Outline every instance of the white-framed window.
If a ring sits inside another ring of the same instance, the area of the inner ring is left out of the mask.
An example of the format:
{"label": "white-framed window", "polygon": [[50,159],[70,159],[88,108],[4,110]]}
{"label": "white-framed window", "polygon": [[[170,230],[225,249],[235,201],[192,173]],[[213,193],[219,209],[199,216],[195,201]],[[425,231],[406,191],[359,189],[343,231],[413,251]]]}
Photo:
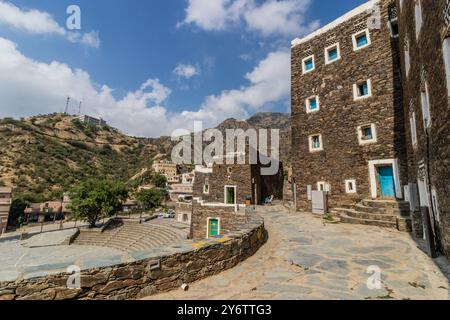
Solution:
{"label": "white-framed window", "polygon": [[316,112],[320,110],[320,100],[318,96],[312,96],[308,98],[307,98],[305,103],[306,105],[306,111],[307,113],[311,113]]}
{"label": "white-framed window", "polygon": [[365,29],[365,30],[359,32],[352,35],[353,49],[355,51],[360,50],[370,45],[371,43],[369,29]]}
{"label": "white-framed window", "polygon": [[396,17],[395,19],[391,19],[388,23],[389,28],[391,37],[394,38],[398,38],[399,34],[399,29],[398,20]]}
{"label": "white-framed window", "polygon": [[445,65],[446,78],[448,93],[449,98],[450,96],[450,37],[448,37],[444,39],[443,46],[444,66]]}
{"label": "white-framed window", "polygon": [[331,190],[331,186],[327,182],[321,181],[319,182],[317,182],[317,190],[319,191],[323,191],[330,192]]}
{"label": "white-framed window", "polygon": [[417,135],[417,127],[416,123],[415,112],[412,112],[410,116],[410,126],[412,143],[413,147],[416,147],[418,142]]}
{"label": "white-framed window", "polygon": [[405,42],[405,50],[404,54],[405,58],[405,69],[406,75],[408,78],[409,74],[411,65],[410,62],[410,57],[409,42],[407,39]]}
{"label": "white-framed window", "polygon": [[428,85],[429,84],[425,83],[424,87],[425,88],[421,90],[421,103],[423,119],[425,128],[430,128],[431,124],[430,107],[429,93],[428,89]]}
{"label": "white-framed window", "polygon": [[419,39],[420,33],[422,26],[423,21],[422,14],[422,9],[421,0],[415,0],[415,24],[416,34],[416,38]]}
{"label": "white-framed window", "polygon": [[345,185],[346,193],[349,194],[353,194],[357,192],[356,184],[356,180],[352,179],[351,180],[347,180],[345,181]]}
{"label": "white-framed window", "polygon": [[210,188],[209,184],[205,184],[203,187],[203,193],[205,194],[209,194]]}
{"label": "white-framed window", "polygon": [[372,96],[372,86],[371,81],[369,78],[368,80],[358,82],[353,85],[354,101],[368,98]]}
{"label": "white-framed window", "polygon": [[310,152],[314,152],[323,151],[322,135],[318,134],[314,135],[311,135],[309,138],[309,146]]}
{"label": "white-framed window", "polygon": [[314,55],[312,55],[307,57],[302,60],[302,73],[305,74],[306,74],[315,70],[315,60]]}
{"label": "white-framed window", "polygon": [[375,124],[370,124],[366,125],[360,126],[358,128],[358,137],[359,143],[360,145],[364,145],[374,143],[378,142],[377,141],[376,127]]}
{"label": "white-framed window", "polygon": [[341,56],[340,51],[340,47],[339,43],[337,43],[335,44],[330,46],[326,48],[325,49],[325,63],[328,64],[332,63],[336,61],[340,60]]}

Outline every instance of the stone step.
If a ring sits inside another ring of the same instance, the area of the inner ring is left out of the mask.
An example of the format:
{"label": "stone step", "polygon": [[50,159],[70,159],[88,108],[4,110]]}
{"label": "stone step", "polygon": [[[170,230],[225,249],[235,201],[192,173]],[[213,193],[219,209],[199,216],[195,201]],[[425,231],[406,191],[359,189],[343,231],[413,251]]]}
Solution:
{"label": "stone step", "polygon": [[375,214],[348,209],[335,209],[340,213],[349,217],[354,218],[368,220],[384,221],[387,222],[396,223],[397,221],[397,216],[395,215],[379,214]]}
{"label": "stone step", "polygon": [[354,208],[355,210],[361,212],[377,214],[387,214],[387,212],[385,208],[379,208],[375,207],[367,206],[360,204],[358,204],[354,206]]}
{"label": "stone step", "polygon": [[377,220],[373,220],[361,219],[348,216],[344,214],[340,216],[341,222],[345,223],[354,224],[359,224],[364,225],[375,226],[393,229],[397,229],[397,223],[395,222],[381,221]]}
{"label": "stone step", "polygon": [[367,199],[362,201],[362,205],[370,207],[381,208],[389,208],[398,209],[409,210],[409,203],[404,201],[388,200],[371,200]]}

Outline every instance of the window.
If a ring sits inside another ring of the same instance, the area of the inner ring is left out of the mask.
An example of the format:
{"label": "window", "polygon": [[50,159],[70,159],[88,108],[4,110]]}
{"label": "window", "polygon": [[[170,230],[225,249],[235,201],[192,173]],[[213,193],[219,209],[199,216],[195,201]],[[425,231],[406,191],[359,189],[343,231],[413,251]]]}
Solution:
{"label": "window", "polygon": [[345,183],[346,193],[349,194],[355,193],[357,192],[356,185],[356,180],[346,180]]}
{"label": "window", "polygon": [[358,127],[358,134],[359,144],[362,145],[373,143],[377,143],[376,129],[375,124],[369,124],[371,125],[367,125]]}
{"label": "window", "polygon": [[371,80],[367,80],[365,81],[361,81],[354,84],[354,100],[358,100],[367,98],[372,96]]}
{"label": "window", "polygon": [[393,19],[389,21],[389,25],[390,33],[392,38],[397,38],[399,36],[399,32],[398,19]]}
{"label": "window", "polygon": [[325,63],[328,64],[332,63],[340,59],[340,48],[339,44],[335,44],[325,49]]}
{"label": "window", "polygon": [[319,111],[320,107],[319,97],[317,96],[312,96],[314,97],[307,98],[306,101],[306,112],[309,113],[315,112]]}
{"label": "window", "polygon": [[407,39],[405,42],[405,70],[407,78],[409,76],[410,68],[410,60],[409,43]]}
{"label": "window", "polygon": [[444,40],[443,45],[443,51],[444,61],[446,76],[447,85],[448,93],[449,98],[450,96],[450,37],[448,37]]}
{"label": "window", "polygon": [[371,43],[369,32],[369,31],[370,30],[366,29],[362,31],[358,33],[357,33],[352,36],[353,44],[354,51],[356,51],[364,48],[370,45]]}
{"label": "window", "polygon": [[228,174],[231,174],[232,172],[232,167],[228,167],[227,170]]}
{"label": "window", "polygon": [[417,139],[417,129],[415,116],[415,112],[412,112],[411,116],[410,117],[410,126],[412,142],[413,147],[416,147],[417,145],[418,140]]}
{"label": "window", "polygon": [[319,191],[323,191],[330,192],[331,190],[331,185],[326,182],[325,182],[322,181],[317,183],[317,190]]}
{"label": "window", "polygon": [[429,128],[431,125],[430,111],[429,100],[428,86],[426,82],[424,88],[421,92],[421,102],[423,118],[425,128]]}
{"label": "window", "polygon": [[416,35],[417,39],[419,39],[420,33],[422,26],[422,21],[423,23],[422,16],[422,11],[421,0],[415,0],[415,19]]}
{"label": "window", "polygon": [[205,194],[209,194],[209,185],[207,184],[205,184],[203,188],[203,193]]}
{"label": "window", "polygon": [[314,56],[311,56],[304,58],[302,62],[302,66],[303,74],[309,73],[310,72],[314,70],[315,68]]}
{"label": "window", "polygon": [[310,151],[311,152],[315,152],[324,150],[323,149],[322,140],[322,136],[320,135],[313,135],[309,137]]}

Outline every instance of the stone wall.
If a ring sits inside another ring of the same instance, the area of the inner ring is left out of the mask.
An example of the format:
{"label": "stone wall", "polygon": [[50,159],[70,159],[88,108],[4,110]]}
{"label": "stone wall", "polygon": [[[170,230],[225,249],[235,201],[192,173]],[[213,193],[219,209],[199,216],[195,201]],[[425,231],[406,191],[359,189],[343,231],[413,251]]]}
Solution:
{"label": "stone wall", "polygon": [[195,200],[193,201],[194,207],[194,212],[192,218],[192,233],[194,239],[199,239],[207,237],[207,230],[208,218],[216,218],[220,219],[220,235],[226,234],[238,230],[242,225],[246,223],[249,217],[245,212],[245,207],[237,210],[235,206],[220,206],[209,204],[202,204]]}
{"label": "stone wall", "polygon": [[[450,125],[450,108],[443,54],[443,41],[450,36],[449,18],[450,14],[450,0],[421,0],[423,24],[418,39],[416,35],[415,16],[415,1],[403,1],[403,7],[399,10],[400,44],[402,55],[402,72],[404,96],[404,105],[407,149],[408,153],[408,182],[417,184],[418,179],[425,176],[428,183],[428,193],[431,194],[432,190],[436,190],[436,197],[431,200],[438,210],[432,208],[438,245],[445,254],[450,258]],[[421,92],[425,87],[425,82],[428,86],[431,122],[428,138],[425,129],[421,104]],[[416,147],[413,148],[410,122],[409,118],[415,113],[417,137],[418,142]],[[406,73],[405,62],[405,50],[409,46],[410,60],[410,70],[408,76]],[[416,228],[421,229],[421,216],[419,212],[413,216],[417,219]],[[446,11],[449,16],[445,16]]]}
{"label": "stone wall", "polygon": [[[346,204],[352,204],[366,198],[371,198],[371,192],[369,172],[369,160],[398,159],[402,187],[407,179],[406,155],[404,139],[404,121],[400,75],[398,71],[399,58],[397,41],[391,37],[388,25],[389,6],[393,1],[383,0],[380,2],[381,16],[381,28],[369,30],[371,42],[369,46],[357,51],[353,50],[352,35],[367,28],[370,14],[365,11],[341,23],[334,28],[292,47],[292,150],[293,175],[296,179],[299,209],[310,209],[310,204],[307,199],[307,186],[311,185],[317,191],[317,183],[323,181],[330,185],[330,206],[334,207]],[[372,124],[376,126],[377,143],[360,145],[357,130],[358,126]],[[364,81],[368,79],[372,81],[372,97],[366,99],[354,101],[353,86],[357,81]],[[341,59],[325,65],[325,48],[339,42]],[[323,151],[311,153],[309,149],[309,135],[322,134]],[[320,98],[320,111],[311,113],[306,112],[306,99],[316,94]],[[302,60],[313,53],[315,57],[315,71],[302,75]],[[356,180],[357,194],[347,194],[345,188],[345,180]]]}
{"label": "stone wall", "polygon": [[179,288],[184,283],[190,283],[219,273],[234,266],[254,254],[266,241],[266,233],[263,220],[257,216],[252,216],[240,231],[230,234],[220,242],[214,240],[204,241],[199,245],[193,242],[190,250],[186,250],[175,254],[159,257],[151,257],[132,263],[81,271],[81,289],[68,289],[66,285],[68,278],[68,274],[60,274],[28,280],[21,280],[14,282],[0,283],[0,300],[64,300],[68,299],[87,300],[99,299],[112,300],[132,299],[139,298]]}
{"label": "stone wall", "polygon": [[[213,173],[211,174],[196,172],[194,186],[194,197],[201,197],[204,201],[209,202],[224,203],[225,197],[225,185],[236,186],[236,202],[239,204],[244,204],[247,197],[251,197],[253,199],[252,172],[253,165],[221,165],[215,164],[213,167]],[[209,186],[209,194],[204,194],[202,189],[207,179]],[[228,172],[230,168],[231,173]]]}

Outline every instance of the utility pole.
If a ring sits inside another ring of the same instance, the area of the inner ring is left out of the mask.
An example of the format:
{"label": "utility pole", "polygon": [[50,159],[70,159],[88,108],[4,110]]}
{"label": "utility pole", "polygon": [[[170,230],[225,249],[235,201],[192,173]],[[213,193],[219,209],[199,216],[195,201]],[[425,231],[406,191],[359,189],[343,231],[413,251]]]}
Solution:
{"label": "utility pole", "polygon": [[64,112],[67,116],[70,101],[70,97],[67,97],[66,105],[65,110],[65,112]]}

